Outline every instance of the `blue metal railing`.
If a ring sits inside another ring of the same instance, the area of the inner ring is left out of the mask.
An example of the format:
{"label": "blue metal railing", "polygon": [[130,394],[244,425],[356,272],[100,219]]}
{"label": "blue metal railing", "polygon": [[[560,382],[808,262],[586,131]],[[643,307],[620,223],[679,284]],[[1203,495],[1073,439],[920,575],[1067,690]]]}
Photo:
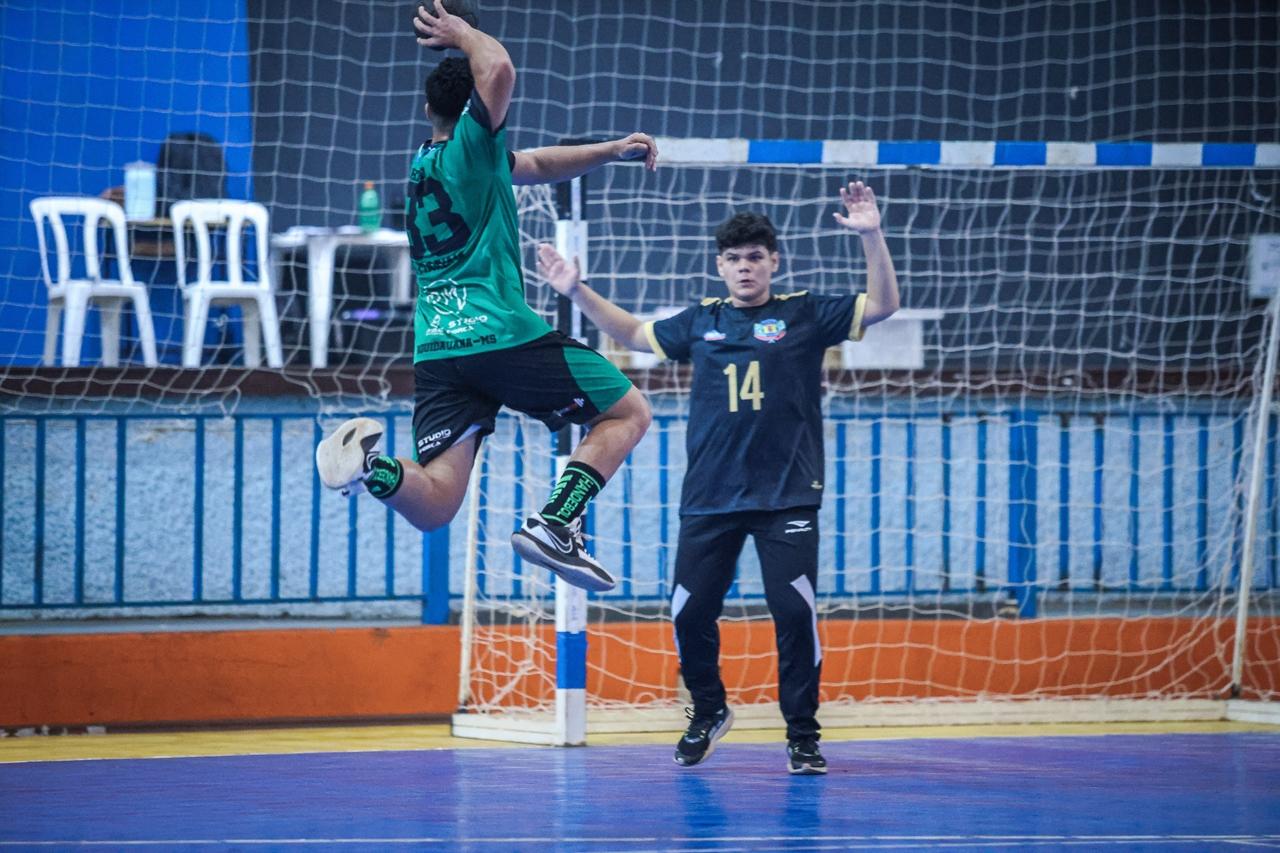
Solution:
{"label": "blue metal railing", "polygon": [[[829,541],[820,582],[827,598],[1007,595],[1023,616],[1036,616],[1046,594],[1122,592],[1197,593],[1234,584],[1240,568],[1239,491],[1229,488],[1240,472],[1245,431],[1243,410],[1173,414],[1156,410],[1077,413],[1042,409],[876,412],[833,411],[828,418],[829,486],[821,524]],[[424,622],[444,622],[461,589],[461,572],[449,563],[465,524],[424,536],[371,500],[341,501],[321,490],[310,455],[322,432],[312,412],[234,414],[12,414],[0,418],[0,614],[131,607],[204,608],[418,601]],[[676,449],[685,418],[662,413],[587,519],[622,578],[618,589],[600,598],[661,602],[668,595],[682,458]],[[475,474],[485,494],[502,477],[511,481],[512,517],[482,504],[478,589],[488,598],[518,598],[528,593],[527,570],[508,549],[507,534],[538,500],[522,484],[544,448],[513,419],[502,418],[499,431],[511,441],[493,445]],[[1269,423],[1260,561],[1254,584],[1276,590],[1280,550],[1277,546],[1276,422]],[[762,598],[759,581],[742,573],[730,594],[746,601]],[[407,416],[385,416],[389,451],[409,428]]]}
{"label": "blue metal railing", "polygon": [[[349,501],[346,506],[344,585],[339,592],[324,588],[325,570],[336,562],[323,540],[322,504],[326,501],[309,454],[301,464],[310,472],[310,515],[294,514],[284,499],[286,427],[295,425],[317,441],[321,432],[313,414],[250,414],[227,417],[208,415],[12,415],[0,418],[0,508],[6,521],[0,541],[0,616],[11,611],[191,606],[201,607],[403,601],[422,602],[424,618],[445,621],[448,608],[436,579],[447,579],[448,539],[438,533],[421,536],[421,573],[397,587],[397,578],[412,570],[396,547],[397,533],[394,513],[369,502]],[[285,542],[286,512],[291,519],[308,518],[307,553],[300,563],[306,591],[286,592]],[[369,590],[360,545],[363,517],[381,518],[385,546],[374,592]],[[209,530],[212,515],[223,515],[228,527],[223,593],[211,591],[210,582],[216,562]],[[144,454],[132,449],[141,434],[165,430],[189,436],[191,450],[169,447],[167,454]],[[178,557],[150,542],[157,537],[172,545],[177,538],[189,539],[190,566],[184,584],[177,583]],[[228,467],[208,453],[211,424],[220,425],[229,445]],[[89,471],[105,467],[112,469],[110,499],[90,494]],[[51,528],[68,529],[71,546],[64,560],[51,559]],[[96,467],[90,439],[105,433],[114,458]],[[217,470],[229,511],[215,512],[209,495],[213,470]],[[29,473],[33,484],[28,502],[3,486]],[[249,590],[249,555],[265,553],[265,570]],[[264,451],[251,457],[247,446],[249,433],[264,424]],[[72,448],[52,447],[49,433],[70,426]],[[87,588],[90,569],[110,563],[110,579]],[[251,503],[247,493],[251,476],[266,485],[265,499]],[[64,572],[70,575],[70,593],[53,595],[50,582]],[[147,584],[135,583],[140,569],[160,565],[165,571]],[[109,544],[88,542],[90,530],[112,530]],[[29,433],[30,453],[15,453],[14,445],[21,431]],[[152,496],[134,510],[135,495],[144,487]],[[50,479],[64,474],[71,489],[56,489]],[[245,527],[250,516],[262,519],[252,534]],[[185,502],[191,509],[178,515],[172,505]],[[394,451],[395,430],[388,430],[388,447]],[[71,517],[62,524],[54,522],[65,510]],[[17,459],[26,459],[21,469],[13,470]]]}

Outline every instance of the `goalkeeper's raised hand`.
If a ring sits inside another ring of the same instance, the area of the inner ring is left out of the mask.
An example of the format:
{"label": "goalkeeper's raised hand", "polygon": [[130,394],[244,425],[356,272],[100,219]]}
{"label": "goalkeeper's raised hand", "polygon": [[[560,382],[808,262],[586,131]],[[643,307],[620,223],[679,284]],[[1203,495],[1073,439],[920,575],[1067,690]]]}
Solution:
{"label": "goalkeeper's raised hand", "polygon": [[836,212],[834,216],[837,222],[844,227],[861,234],[874,233],[881,228],[881,216],[874,193],[870,187],[860,182],[850,181],[847,187],[840,187],[840,197],[845,213]]}

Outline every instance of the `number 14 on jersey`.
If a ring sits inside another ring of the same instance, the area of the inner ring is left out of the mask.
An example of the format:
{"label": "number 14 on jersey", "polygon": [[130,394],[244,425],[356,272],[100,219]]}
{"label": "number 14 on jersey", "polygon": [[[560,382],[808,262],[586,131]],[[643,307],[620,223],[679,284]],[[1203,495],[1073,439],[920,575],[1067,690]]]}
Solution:
{"label": "number 14 on jersey", "polygon": [[730,364],[722,371],[728,378],[728,408],[731,413],[738,413],[740,404],[744,401],[750,401],[752,410],[760,411],[764,395],[761,387],[760,372],[760,364],[758,360],[751,360],[746,368],[740,387],[738,381],[738,365]]}

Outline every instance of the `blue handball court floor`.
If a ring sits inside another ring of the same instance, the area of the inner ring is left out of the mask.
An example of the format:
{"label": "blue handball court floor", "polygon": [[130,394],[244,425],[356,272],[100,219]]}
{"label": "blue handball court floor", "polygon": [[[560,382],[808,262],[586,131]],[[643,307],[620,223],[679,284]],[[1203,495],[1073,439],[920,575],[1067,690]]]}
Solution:
{"label": "blue handball court floor", "polygon": [[1246,733],[1020,737],[823,742],[832,769],[826,777],[791,777],[780,744],[723,742],[706,765],[685,769],[672,764],[670,744],[595,746],[575,749],[491,748],[23,762],[0,764],[0,849],[210,850],[687,851],[776,850],[1193,850],[1280,849],[1280,733]]}

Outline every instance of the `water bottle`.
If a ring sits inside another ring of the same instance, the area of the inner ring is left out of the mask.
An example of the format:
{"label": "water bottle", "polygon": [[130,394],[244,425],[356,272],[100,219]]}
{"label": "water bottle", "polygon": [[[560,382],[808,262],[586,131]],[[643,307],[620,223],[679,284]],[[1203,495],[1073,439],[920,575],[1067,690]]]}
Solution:
{"label": "water bottle", "polygon": [[125,213],[127,220],[148,220],[155,218],[156,196],[156,169],[154,164],[142,161],[128,163],[125,168],[124,203]]}
{"label": "water bottle", "polygon": [[358,209],[358,223],[362,231],[366,233],[374,232],[380,227],[382,214],[379,196],[372,181],[365,181],[364,189],[359,198]]}

